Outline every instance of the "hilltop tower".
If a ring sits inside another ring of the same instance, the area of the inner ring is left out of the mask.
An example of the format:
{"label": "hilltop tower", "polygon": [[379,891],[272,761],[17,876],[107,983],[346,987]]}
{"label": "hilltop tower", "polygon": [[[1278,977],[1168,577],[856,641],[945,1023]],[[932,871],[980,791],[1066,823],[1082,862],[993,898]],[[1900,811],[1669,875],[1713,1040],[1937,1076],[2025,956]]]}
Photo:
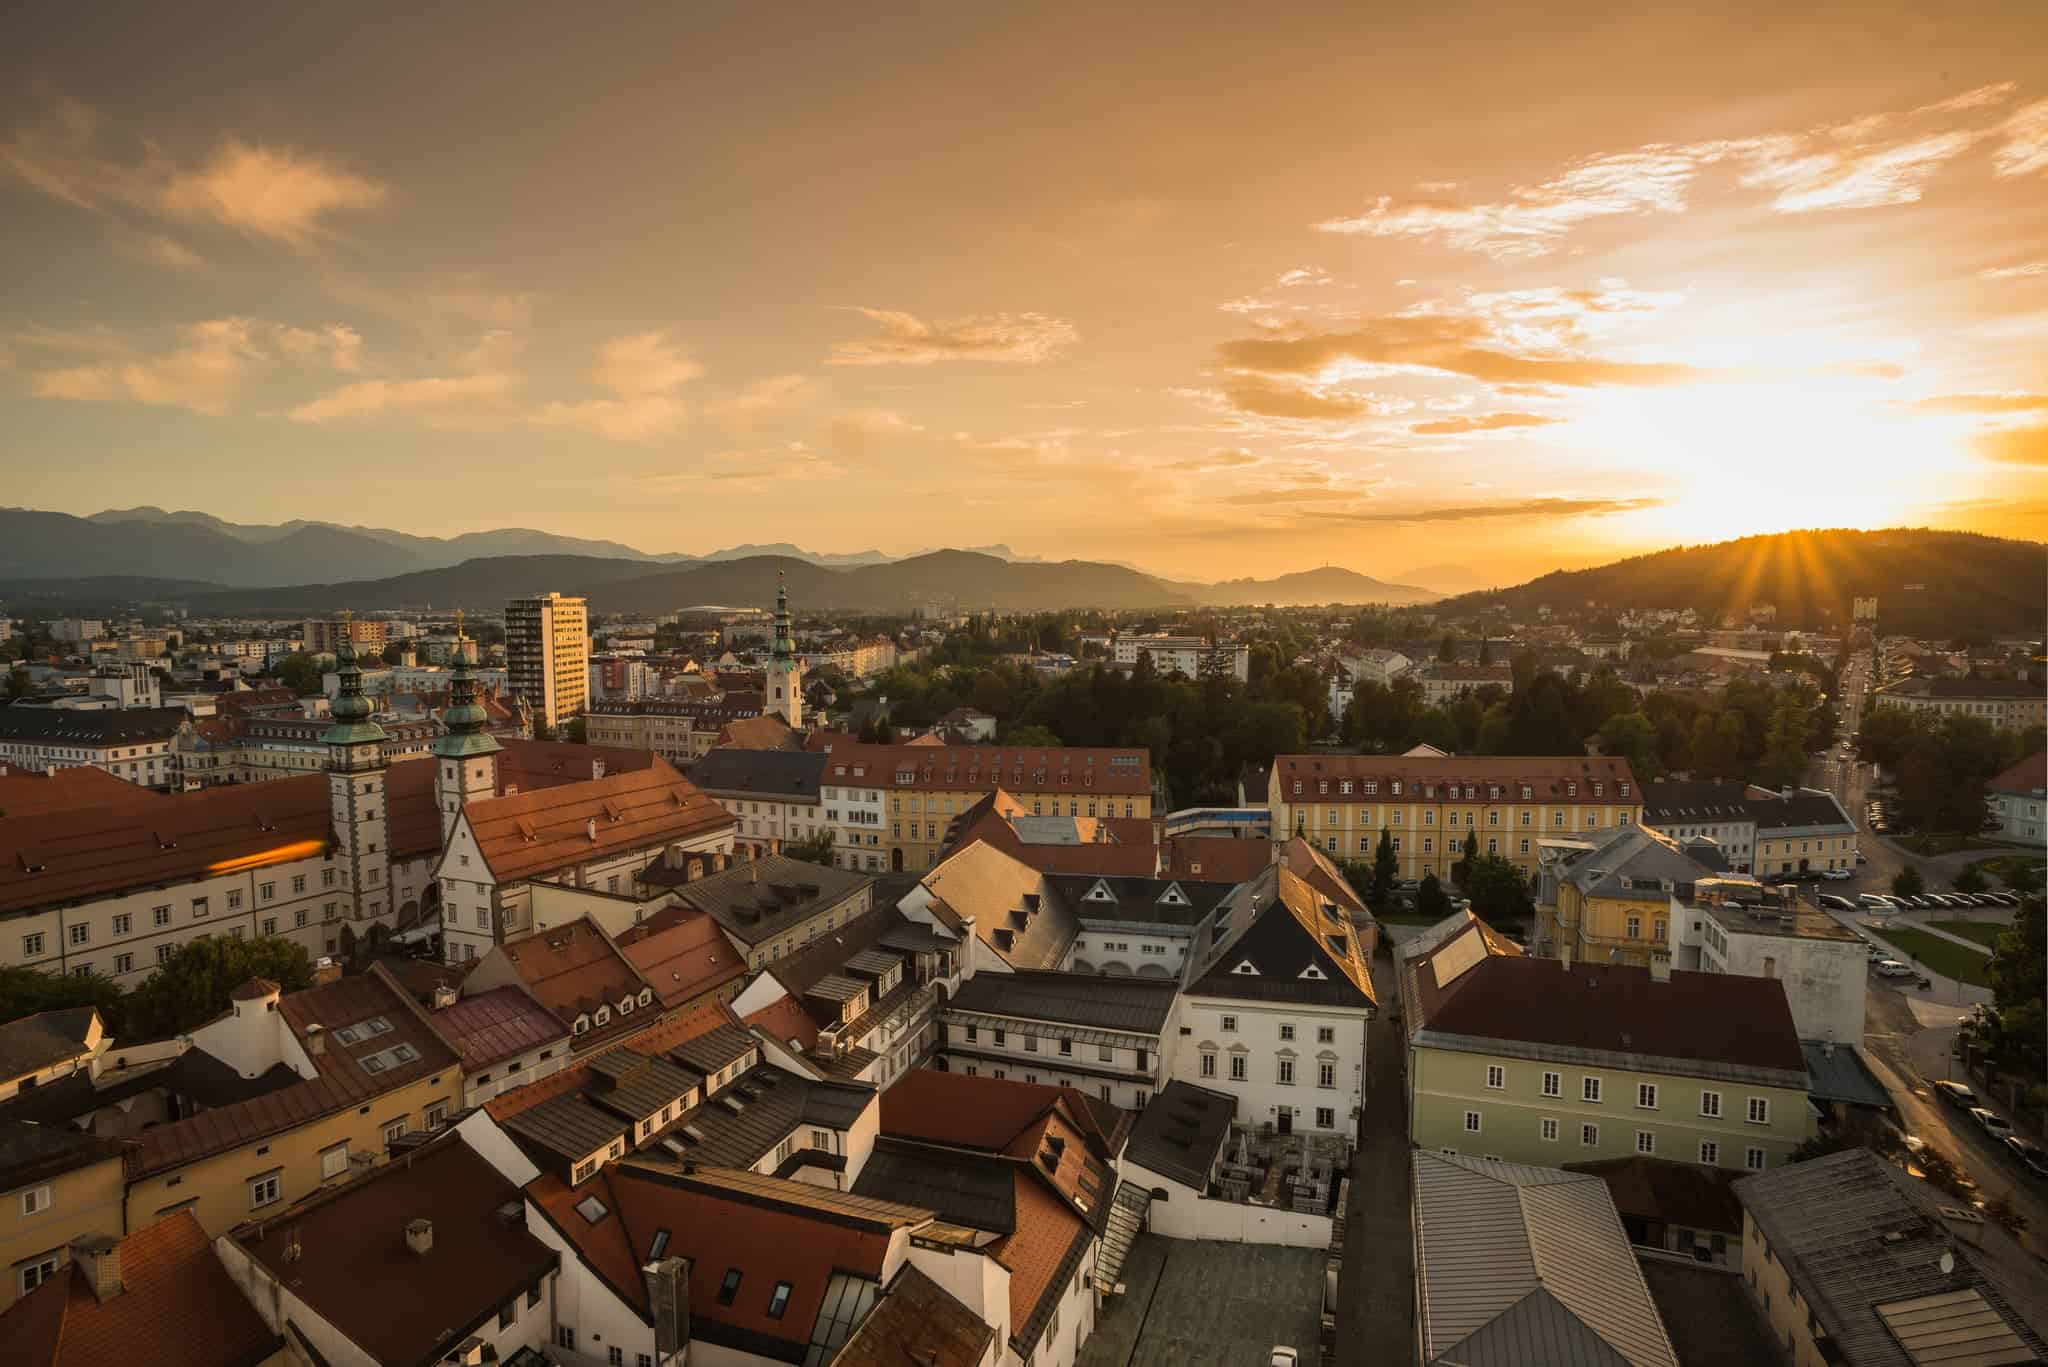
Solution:
{"label": "hilltop tower", "polygon": [[376,921],[391,909],[386,877],[388,858],[385,733],[374,719],[375,704],[364,693],[352,630],[345,628],[337,641],[338,693],[331,707],[332,724],[321,736],[327,751],[331,820],[337,843],[335,855],[351,922]]}
{"label": "hilltop tower", "polygon": [[460,612],[458,616],[449,704],[441,716],[445,730],[432,747],[436,765],[435,796],[444,848],[461,810],[474,800],[495,796],[497,788],[497,758],[502,746],[486,729],[488,714],[482,702],[478,683],[471,670],[474,645],[463,632]]}
{"label": "hilltop tower", "polygon": [[800,729],[802,724],[803,667],[795,652],[787,596],[786,577],[779,572],[772,653],[765,670],[763,715],[780,716],[792,729]]}

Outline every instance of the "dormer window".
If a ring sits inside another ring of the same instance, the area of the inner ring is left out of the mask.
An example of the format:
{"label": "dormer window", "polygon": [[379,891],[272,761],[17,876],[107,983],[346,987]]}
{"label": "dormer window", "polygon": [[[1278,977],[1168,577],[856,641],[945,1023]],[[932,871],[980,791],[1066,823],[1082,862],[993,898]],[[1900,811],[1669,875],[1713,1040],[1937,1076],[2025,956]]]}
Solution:
{"label": "dormer window", "polygon": [[601,1028],[608,1024],[611,1018],[611,1009],[607,1006],[599,1008],[593,1019],[594,1027]]}
{"label": "dormer window", "polygon": [[644,1007],[652,1004],[653,993],[651,988],[643,988],[639,994],[637,1000],[639,1005]]}
{"label": "dormer window", "polygon": [[1627,782],[1622,782],[1619,786],[1619,796],[1626,797],[1630,795],[1630,789],[1631,785]]}
{"label": "dormer window", "polygon": [[1365,795],[1376,795],[1378,786],[1376,780],[1368,780],[1363,782],[1362,786],[1362,790]]}
{"label": "dormer window", "polygon": [[1402,795],[1403,785],[1401,781],[1395,779],[1390,786],[1391,795],[1398,796]]}
{"label": "dormer window", "polygon": [[1567,796],[1576,797],[1578,793],[1578,783],[1575,781],[1569,781],[1567,785]]}
{"label": "dormer window", "polygon": [[1353,784],[1351,780],[1346,779],[1341,782],[1340,787],[1340,793],[1344,795],[1350,795],[1353,791]]}
{"label": "dormer window", "polygon": [[1532,786],[1528,784],[1522,784],[1519,789],[1521,798],[1525,800],[1532,798],[1533,794]]}
{"label": "dormer window", "polygon": [[588,1014],[580,1014],[575,1020],[573,1026],[573,1034],[579,1034],[586,1033],[591,1027],[591,1020]]}
{"label": "dormer window", "polygon": [[1242,960],[1230,970],[1234,975],[1257,976],[1260,971],[1248,960]]}
{"label": "dormer window", "polygon": [[1317,981],[1327,980],[1327,975],[1318,965],[1311,963],[1305,967],[1299,975],[1301,979]]}

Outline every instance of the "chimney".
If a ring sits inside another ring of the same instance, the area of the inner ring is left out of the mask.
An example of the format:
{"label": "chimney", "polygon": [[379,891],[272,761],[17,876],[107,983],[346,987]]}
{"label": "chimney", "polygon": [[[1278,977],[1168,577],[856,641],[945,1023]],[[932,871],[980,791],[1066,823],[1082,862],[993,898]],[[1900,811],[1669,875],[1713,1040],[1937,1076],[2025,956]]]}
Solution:
{"label": "chimney", "polygon": [[1782,801],[1790,801],[1794,795],[1794,788],[1788,785],[1781,787],[1779,795]]}
{"label": "chimney", "polygon": [[312,1023],[307,1026],[303,1039],[304,1048],[308,1056],[317,1058],[325,1054],[325,1028],[317,1023]]}
{"label": "chimney", "polygon": [[458,998],[456,987],[442,982],[434,987],[432,995],[432,1008],[437,1011],[444,1010],[454,1005]]}
{"label": "chimney", "polygon": [[1559,946],[1559,957],[1563,968],[1568,971],[1572,965],[1572,947],[1570,941],[1561,939]]}
{"label": "chimney", "polygon": [[314,986],[323,986],[338,981],[342,975],[342,968],[338,961],[328,956],[321,956],[314,964],[312,982]]}
{"label": "chimney", "polygon": [[594,817],[587,819],[586,830],[587,837],[590,843],[595,844],[597,841],[597,824]]}
{"label": "chimney", "polygon": [[100,1234],[77,1236],[69,1245],[73,1261],[84,1275],[98,1302],[104,1303],[121,1293],[123,1288],[119,1242],[112,1237]]}
{"label": "chimney", "polygon": [[1666,983],[1670,982],[1671,965],[1669,952],[1653,951],[1650,959],[1649,968],[1650,980],[1654,983]]}
{"label": "chimney", "polygon": [[414,1254],[423,1256],[431,1251],[433,1243],[433,1226],[430,1220],[420,1218],[408,1222],[404,1228],[404,1237],[406,1245]]}

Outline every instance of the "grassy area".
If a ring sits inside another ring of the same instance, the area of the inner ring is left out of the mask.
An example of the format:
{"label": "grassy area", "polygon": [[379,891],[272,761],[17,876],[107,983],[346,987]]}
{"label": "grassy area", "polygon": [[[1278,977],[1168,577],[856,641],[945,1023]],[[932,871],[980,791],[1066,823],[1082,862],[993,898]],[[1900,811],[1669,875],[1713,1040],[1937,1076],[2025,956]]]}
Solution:
{"label": "grassy area", "polygon": [[2002,923],[1979,921],[1947,920],[1936,920],[1928,923],[1934,927],[1975,941],[1995,950],[1998,941],[2008,927]]}
{"label": "grassy area", "polygon": [[1896,843],[1903,848],[1924,856],[1940,855],[1978,849],[1996,849],[2007,843],[1979,835],[1949,833],[1943,834],[1900,836],[1896,838]]}
{"label": "grassy area", "polygon": [[2002,886],[2020,891],[2035,891],[2042,887],[2044,871],[2048,871],[2048,862],[2038,857],[2022,855],[2004,855],[1976,862],[1973,866],[1982,872],[1996,877]]}
{"label": "grassy area", "polygon": [[1986,971],[1989,960],[1987,956],[1919,930],[1893,927],[1870,932],[1898,951],[1896,957],[1930,971],[1971,985],[1989,986]]}

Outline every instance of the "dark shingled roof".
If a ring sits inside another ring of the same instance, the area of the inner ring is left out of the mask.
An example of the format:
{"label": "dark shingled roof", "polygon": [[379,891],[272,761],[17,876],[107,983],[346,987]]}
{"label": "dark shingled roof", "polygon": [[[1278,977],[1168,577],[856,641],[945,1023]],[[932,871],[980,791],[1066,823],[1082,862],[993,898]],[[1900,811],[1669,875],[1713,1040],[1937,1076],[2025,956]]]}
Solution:
{"label": "dark shingled roof", "polygon": [[689,776],[699,789],[718,797],[733,794],[784,800],[817,800],[829,758],[827,754],[785,750],[715,748],[694,761]]}
{"label": "dark shingled roof", "polygon": [[1201,1192],[1205,1190],[1219,1152],[1228,1139],[1236,1108],[1235,1096],[1176,1079],[1169,1082],[1137,1118],[1125,1153],[1131,1161]]}
{"label": "dark shingled roof", "polygon": [[1179,986],[1171,980],[1128,977],[1100,977],[1056,972],[1021,971],[1013,973],[982,973],[963,983],[950,1004],[951,1009],[1086,1027],[1156,1035],[1163,1028],[1171,1012]]}
{"label": "dark shingled roof", "polygon": [[762,859],[733,867],[674,889],[677,898],[711,916],[727,934],[744,944],[757,944],[855,897],[874,882],[872,876],[772,854]]}
{"label": "dark shingled roof", "polygon": [[1193,927],[1202,920],[1231,892],[1233,884],[1160,878],[1058,873],[1047,873],[1046,878],[1078,918]]}
{"label": "dark shingled roof", "polygon": [[87,1052],[86,1039],[96,1010],[91,1005],[43,1011],[0,1025],[0,1078],[13,1079],[77,1057]]}
{"label": "dark shingled roof", "polygon": [[1710,1232],[1721,1232],[1739,1240],[1742,1226],[1741,1209],[1730,1188],[1737,1174],[1729,1170],[1636,1155],[1624,1158],[1562,1165],[1566,1171],[1599,1176],[1606,1184],[1618,1212],[1625,1217],[1664,1222]]}
{"label": "dark shingled roof", "polygon": [[1011,1164],[990,1162],[987,1155],[883,1138],[878,1139],[852,1190],[859,1195],[932,1209],[944,1220],[987,1232],[1006,1234],[1016,1229],[1015,1193]]}
{"label": "dark shingled roof", "polygon": [[1221,919],[1197,942],[1187,990],[1193,994],[1250,1000],[1368,1009],[1375,1005],[1370,972],[1348,910],[1320,892],[1285,865],[1276,865],[1253,882],[1233,891],[1233,920],[1227,925]]}
{"label": "dark shingled roof", "polygon": [[0,706],[0,740],[66,742],[87,746],[160,742],[175,736],[191,716],[183,707],[80,709],[17,704]]}
{"label": "dark shingled roof", "polygon": [[120,1158],[129,1146],[124,1142],[91,1135],[63,1126],[51,1126],[10,1118],[0,1120],[0,1189],[12,1190],[101,1161]]}
{"label": "dark shingled roof", "polygon": [[832,1367],[901,1367],[908,1362],[930,1367],[973,1367],[982,1361],[995,1330],[918,1268],[905,1262],[881,1299],[832,1360]]}

